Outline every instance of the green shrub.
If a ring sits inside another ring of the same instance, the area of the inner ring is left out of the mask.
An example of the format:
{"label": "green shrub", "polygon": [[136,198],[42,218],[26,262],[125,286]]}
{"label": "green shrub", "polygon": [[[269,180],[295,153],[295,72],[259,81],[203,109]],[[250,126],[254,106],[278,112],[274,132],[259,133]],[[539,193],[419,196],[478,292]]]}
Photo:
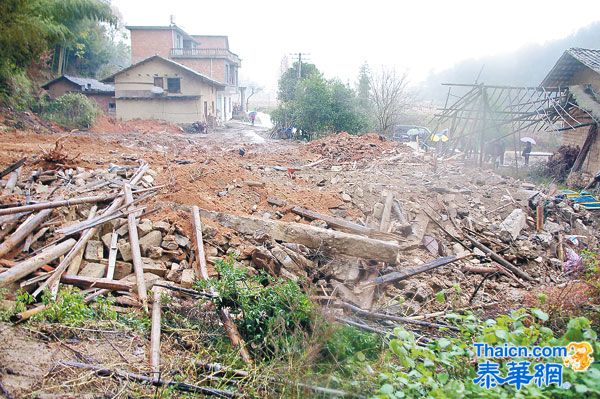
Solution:
{"label": "green shrub", "polygon": [[100,112],[96,103],[80,93],[67,93],[48,104],[42,112],[43,117],[60,125],[66,128],[73,129],[82,129],[89,128],[93,123]]}
{"label": "green shrub", "polygon": [[288,280],[276,279],[266,274],[261,274],[257,276],[248,276],[246,269],[236,268],[232,259],[225,261],[218,261],[215,266],[221,278],[205,281],[198,281],[195,286],[201,290],[211,287],[218,293],[218,297],[213,300],[218,308],[229,308],[231,313],[242,316],[236,322],[240,333],[255,355],[271,358],[286,353],[291,353],[301,350],[314,321],[314,307],[307,296],[295,282]]}

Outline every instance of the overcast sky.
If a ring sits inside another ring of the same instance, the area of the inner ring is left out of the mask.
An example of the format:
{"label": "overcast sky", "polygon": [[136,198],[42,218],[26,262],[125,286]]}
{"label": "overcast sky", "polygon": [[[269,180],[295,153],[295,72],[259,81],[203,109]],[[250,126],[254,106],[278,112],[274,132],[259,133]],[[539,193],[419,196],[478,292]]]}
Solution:
{"label": "overcast sky", "polygon": [[430,72],[447,68],[464,59],[507,52],[526,44],[543,42],[563,37],[600,18],[600,0],[573,0],[568,2],[553,0],[421,0],[399,1],[370,0],[362,1],[316,0],[293,1],[277,0],[244,1],[240,0],[217,1],[151,0],[111,0],[119,9],[126,24],[137,25],[168,25],[170,15],[174,15],[175,23],[191,34],[229,35],[230,49],[242,58],[241,78],[274,88],[278,79],[282,57],[294,52],[310,53],[309,59],[329,78],[336,77],[354,83],[360,65],[366,61],[373,67],[385,65],[408,70],[412,83],[424,79]]}

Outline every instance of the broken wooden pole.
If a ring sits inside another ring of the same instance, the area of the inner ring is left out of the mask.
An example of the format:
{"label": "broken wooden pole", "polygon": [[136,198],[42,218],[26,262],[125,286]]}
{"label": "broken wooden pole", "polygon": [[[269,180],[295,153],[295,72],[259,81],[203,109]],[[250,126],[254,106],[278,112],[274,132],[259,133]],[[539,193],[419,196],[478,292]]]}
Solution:
{"label": "broken wooden pole", "polygon": [[389,231],[391,222],[391,213],[393,204],[394,196],[393,192],[388,192],[385,201],[380,224],[380,231],[386,233]]}
{"label": "broken wooden pole", "polygon": [[[202,227],[199,208],[198,206],[192,206],[192,212],[193,232],[195,240],[196,259],[199,267],[198,274],[202,279],[207,280],[209,279],[203,244],[202,231]],[[221,308],[219,311],[219,315],[224,328],[233,346],[240,349],[239,350],[240,355],[245,363],[250,364],[252,363],[252,359],[246,347],[246,345],[230,315],[227,309]],[[210,288],[209,292],[214,295],[214,290]]]}
{"label": "broken wooden pole", "polygon": [[[143,305],[144,310],[148,313],[148,302],[145,282],[144,277],[143,262],[141,256],[140,247],[137,229],[136,217],[134,212],[130,212],[128,215],[128,228],[132,259],[135,273],[139,297]],[[126,204],[129,205],[133,202],[133,197],[130,184],[125,184],[124,187]]]}
{"label": "broken wooden pole", "polygon": [[109,195],[102,195],[76,198],[64,200],[60,200],[49,202],[39,203],[8,208],[0,209],[0,215],[6,215],[24,212],[36,211],[40,210],[58,208],[58,207],[69,206],[92,203],[100,203],[115,199],[117,197],[123,194],[113,194]]}
{"label": "broken wooden pole", "polygon": [[111,280],[104,278],[97,278],[81,276],[63,275],[60,280],[63,284],[73,285],[82,288],[97,288],[104,289],[112,291],[130,291],[132,288],[131,284],[115,280]]}
{"label": "broken wooden pole", "polygon": [[[473,237],[465,233],[464,236],[476,247],[486,254],[489,258],[493,260],[502,267],[509,270],[511,272],[527,281],[534,281],[534,279],[528,275],[528,274],[514,266],[501,256],[477,240]],[[517,279],[516,281],[523,285]]]}
{"label": "broken wooden pole", "polygon": [[403,247],[396,242],[380,240],[303,224],[261,219],[247,216],[241,216],[215,212],[202,211],[202,215],[218,222],[222,225],[236,230],[243,234],[253,235],[257,232],[267,233],[275,240],[300,244],[310,248],[327,250],[341,254],[395,264],[397,260],[398,254]]}
{"label": "broken wooden pole", "polygon": [[374,279],[373,283],[377,285],[381,285],[393,283],[422,273],[427,272],[445,265],[452,263],[470,256],[470,255],[460,257],[454,256],[450,256],[442,257],[413,268],[407,269],[401,272],[392,272]]}
{"label": "broken wooden pole", "polygon": [[46,248],[46,249],[35,256],[16,264],[7,271],[0,274],[0,288],[18,280],[35,271],[44,265],[49,263],[68,252],[77,242],[73,239],[69,239],[54,246]]}
{"label": "broken wooden pole", "polygon": [[0,178],[4,178],[3,177],[19,168],[24,164],[27,158],[22,158],[16,162],[6,168],[0,172]]}
{"label": "broken wooden pole", "polygon": [[[71,275],[75,275],[79,272],[81,264],[85,249],[86,248],[82,247],[81,248],[70,263],[67,269],[66,273]],[[90,210],[88,215],[87,220],[91,220],[96,216],[97,207],[95,204]],[[85,231],[83,234],[85,235]]]}
{"label": "broken wooden pole", "polygon": [[[41,293],[47,286],[52,290],[52,296],[55,297],[58,290],[58,284],[61,277],[64,272],[78,257],[82,256],[88,241],[95,235],[97,229],[95,227],[85,231],[83,235],[79,238],[74,246],[55,269],[52,276],[37,288],[32,295],[35,297]],[[95,205],[90,211],[92,215],[96,213]]]}
{"label": "broken wooden pole", "polygon": [[197,393],[209,396],[214,396],[224,398],[232,398],[237,396],[235,393],[215,388],[199,386],[181,382],[157,379],[152,378],[139,374],[132,373],[116,369],[114,370],[91,364],[68,361],[61,361],[60,364],[67,367],[92,370],[99,376],[108,376],[123,380],[136,382],[144,384],[149,384],[153,386],[167,386],[180,391]]}
{"label": "broken wooden pole", "polygon": [[153,287],[152,321],[151,324],[151,358],[150,360],[152,373],[155,379],[160,379],[160,346],[161,324],[161,301],[162,287]]}
{"label": "broken wooden pole", "polygon": [[5,256],[13,249],[18,245],[41,224],[45,221],[52,211],[50,210],[43,210],[32,217],[18,227],[16,231],[3,242],[0,246],[0,258]]}

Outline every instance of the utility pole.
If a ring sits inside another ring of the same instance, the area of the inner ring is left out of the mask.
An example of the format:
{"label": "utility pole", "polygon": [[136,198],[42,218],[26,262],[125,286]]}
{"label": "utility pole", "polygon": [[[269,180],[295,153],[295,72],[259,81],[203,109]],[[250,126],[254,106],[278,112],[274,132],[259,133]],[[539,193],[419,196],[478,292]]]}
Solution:
{"label": "utility pole", "polygon": [[297,52],[299,53],[292,53],[289,55],[293,55],[297,61],[298,62],[297,77],[299,79],[301,79],[302,75],[301,76],[302,64],[302,55],[307,56],[311,54],[307,53]]}

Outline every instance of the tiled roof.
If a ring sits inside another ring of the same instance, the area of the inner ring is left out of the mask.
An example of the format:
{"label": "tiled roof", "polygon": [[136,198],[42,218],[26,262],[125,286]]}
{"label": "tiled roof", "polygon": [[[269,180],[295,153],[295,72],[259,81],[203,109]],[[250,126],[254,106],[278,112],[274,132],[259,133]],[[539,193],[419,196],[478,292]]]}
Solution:
{"label": "tiled roof", "polygon": [[62,79],[67,80],[81,87],[81,91],[85,91],[104,92],[109,93],[114,92],[114,86],[107,84],[101,82],[97,80],[92,78],[78,77],[66,75],[63,75],[59,77],[48,82],[42,86],[44,89],[48,89],[50,85]]}
{"label": "tiled roof", "polygon": [[182,69],[206,82],[218,87],[224,88],[225,85],[198,72],[193,69],[181,64],[171,60],[158,55],[154,55],[145,59],[122,70],[102,80],[105,82],[110,82],[114,81],[114,77],[117,75],[127,71],[141,64],[157,59],[172,65],[178,68]]}
{"label": "tiled roof", "polygon": [[600,50],[579,48],[570,48],[564,52],[542,82],[540,86],[548,87],[567,86],[573,84],[571,80],[577,72],[586,67],[600,74]]}

